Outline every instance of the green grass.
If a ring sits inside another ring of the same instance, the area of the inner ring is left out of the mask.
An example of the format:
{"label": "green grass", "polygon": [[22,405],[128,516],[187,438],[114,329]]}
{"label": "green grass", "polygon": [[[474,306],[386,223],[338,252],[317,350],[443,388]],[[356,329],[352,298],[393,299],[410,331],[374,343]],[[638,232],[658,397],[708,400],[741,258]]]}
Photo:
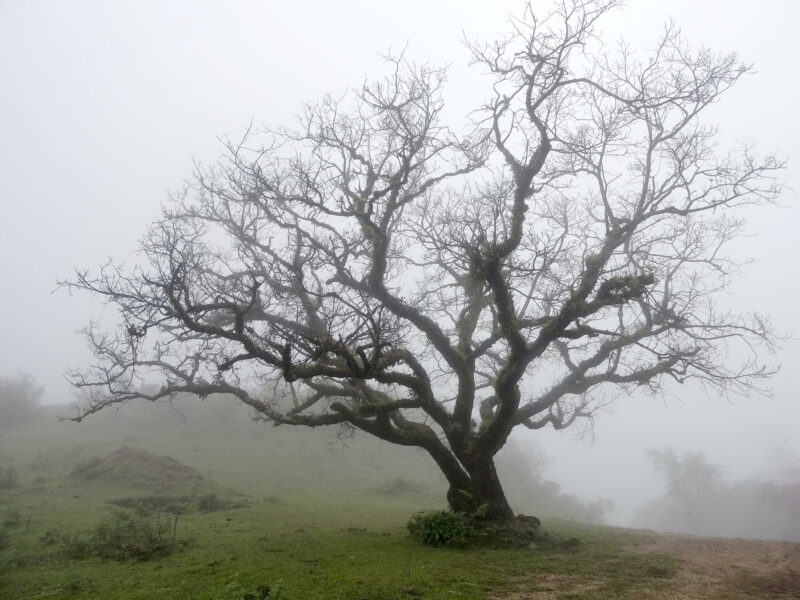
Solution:
{"label": "green grass", "polygon": [[[406,533],[405,520],[419,509],[442,508],[443,483],[424,455],[361,438],[344,445],[329,433],[275,428],[247,421],[244,414],[210,410],[189,412],[188,422],[158,406],[101,415],[80,425],[47,419],[12,431],[0,429],[0,466],[11,466],[20,473],[17,487],[0,491],[0,525],[8,541],[0,553],[0,599],[163,599],[238,600],[266,585],[286,600],[332,599],[489,599],[513,590],[556,590],[559,598],[635,598],[639,589],[657,590],[668,584],[678,565],[668,556],[637,554],[623,549],[648,534],[544,519],[544,526],[551,535],[582,540],[578,547],[546,546],[522,550],[432,548],[419,545]],[[79,482],[68,475],[75,466],[93,455],[104,455],[124,444],[179,459],[206,475],[206,483],[248,502],[245,507],[210,513],[185,514],[178,517],[176,551],[167,557],[142,562],[68,558],[62,538],[86,535],[117,511],[107,501],[134,494],[121,483]],[[414,485],[398,485],[398,475]],[[5,518],[16,523],[2,527]]]}

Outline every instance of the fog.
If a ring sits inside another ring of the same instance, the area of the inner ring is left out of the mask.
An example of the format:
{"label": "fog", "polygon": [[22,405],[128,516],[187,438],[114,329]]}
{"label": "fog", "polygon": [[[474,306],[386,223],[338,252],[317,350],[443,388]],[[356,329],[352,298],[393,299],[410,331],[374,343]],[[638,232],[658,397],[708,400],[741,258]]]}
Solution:
{"label": "fog", "polygon": [[[95,268],[110,258],[132,261],[138,240],[167,197],[191,173],[193,162],[212,163],[222,150],[219,138],[239,138],[248,125],[288,125],[304,103],[328,93],[337,95],[382,72],[381,52],[404,48],[413,60],[452,65],[445,94],[449,119],[458,125],[485,94],[479,76],[469,70],[462,38],[490,40],[507,29],[507,13],[519,14],[522,3],[509,1],[312,2],[41,2],[0,2],[0,150],[0,227],[2,299],[0,306],[0,377],[28,373],[45,387],[44,404],[70,403],[73,395],[62,374],[91,361],[79,331],[91,320],[110,318],[96,301],[55,288],[78,268]],[[765,365],[781,365],[770,396],[721,397],[695,384],[669,385],[664,395],[622,398],[596,417],[589,429],[520,431],[514,442],[547,459],[539,474],[587,503],[606,498],[614,504],[605,517],[609,523],[675,529],[674,522],[643,518],[642,508],[668,493],[664,477],[655,470],[647,449],[672,448],[679,454],[700,451],[728,483],[759,480],[783,485],[800,479],[800,405],[796,396],[800,350],[791,336],[800,330],[800,279],[796,263],[800,214],[795,208],[800,170],[800,122],[795,33],[800,7],[794,0],[766,0],[757,4],[736,0],[677,1],[636,0],[603,23],[604,37],[610,44],[622,34],[634,46],[649,47],[666,20],[673,17],[691,42],[722,52],[737,51],[756,70],[713,108],[723,147],[743,139],[790,159],[782,178],[788,186],[778,205],[749,212],[748,237],[738,240],[733,250],[741,260],[752,259],[722,304],[740,312],[756,310],[771,316],[777,331],[788,337],[775,355],[763,354]],[[733,535],[771,535],[755,531],[733,530]],[[727,532],[717,529],[695,531],[717,535]]]}

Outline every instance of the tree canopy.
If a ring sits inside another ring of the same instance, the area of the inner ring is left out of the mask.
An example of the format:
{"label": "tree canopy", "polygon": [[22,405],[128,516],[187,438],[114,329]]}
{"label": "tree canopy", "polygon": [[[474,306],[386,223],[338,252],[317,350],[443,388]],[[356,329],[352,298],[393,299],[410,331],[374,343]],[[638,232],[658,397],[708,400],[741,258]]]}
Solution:
{"label": "tree canopy", "polygon": [[412,62],[404,54],[388,59],[388,74],[344,98],[327,97],[306,107],[296,127],[249,132],[212,167],[199,166],[185,189],[173,195],[141,243],[141,263],[134,266],[108,264],[97,273],[79,272],[71,285],[101,295],[119,309],[119,327],[114,331],[86,330],[96,363],[73,376],[74,385],[92,391],[78,418],[131,398],[166,399],[180,393],[233,395],[274,424],[355,428],[397,444],[424,447],[450,482],[449,505],[461,511],[485,504],[491,517],[512,516],[491,461],[514,428],[568,427],[606,403],[643,388],[656,393],[667,378],[681,383],[693,378],[722,391],[746,392],[761,388],[769,373],[755,353],[775,341],[767,318],[718,309],[716,299],[729,285],[739,266],[725,251],[744,226],[741,209],[774,200],[781,189],[775,178],[781,163],[746,146],[731,154],[719,152],[715,128],[702,120],[703,113],[751,69],[736,56],[689,47],[674,24],[666,27],[650,53],[641,56],[622,44],[612,52],[599,40],[597,22],[620,3],[615,0],[562,0],[553,14],[538,16],[530,5],[502,40],[467,44],[474,65],[486,75],[486,98],[475,106],[469,131],[454,131],[445,121],[445,69]]}

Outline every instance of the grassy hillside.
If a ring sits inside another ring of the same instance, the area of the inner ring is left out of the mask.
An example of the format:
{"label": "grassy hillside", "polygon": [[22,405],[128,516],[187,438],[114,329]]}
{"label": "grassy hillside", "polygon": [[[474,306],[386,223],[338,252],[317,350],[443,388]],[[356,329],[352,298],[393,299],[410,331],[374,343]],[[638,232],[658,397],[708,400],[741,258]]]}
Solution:
{"label": "grassy hillside", "polygon": [[[245,411],[213,398],[200,405],[183,403],[177,406],[130,406],[98,415],[82,423],[57,422],[55,408],[43,419],[12,429],[0,429],[0,473],[13,474],[0,489],[0,599],[72,598],[241,600],[247,598],[324,599],[493,598],[524,590],[527,598],[638,598],[671,587],[680,561],[662,552],[638,553],[634,547],[649,542],[654,534],[580,525],[553,519],[543,521],[550,540],[578,538],[579,543],[546,543],[522,550],[429,548],[410,539],[403,525],[411,514],[421,509],[442,507],[444,483],[429,460],[417,451],[387,445],[368,437],[340,438],[336,432],[277,428],[251,421]],[[180,481],[157,481],[147,490],[126,470],[107,479],[85,479],[70,473],[122,447],[145,450],[180,461],[200,474]],[[152,556],[117,556],[114,535],[135,526],[157,534],[166,552]],[[176,515],[158,504],[163,497],[183,498],[186,510]],[[157,504],[125,509],[111,503],[144,496]],[[221,510],[203,511],[206,497],[219,500]],[[101,539],[109,553],[101,555],[93,550]]]}

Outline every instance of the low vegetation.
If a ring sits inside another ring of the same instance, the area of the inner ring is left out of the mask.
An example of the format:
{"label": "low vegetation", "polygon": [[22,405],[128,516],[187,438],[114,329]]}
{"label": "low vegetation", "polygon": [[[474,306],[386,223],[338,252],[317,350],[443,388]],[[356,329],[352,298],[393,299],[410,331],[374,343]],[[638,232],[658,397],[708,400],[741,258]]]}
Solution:
{"label": "low vegetation", "polygon": [[242,500],[236,500],[220,496],[214,493],[199,495],[195,494],[182,496],[174,495],[134,496],[110,500],[109,503],[120,507],[133,509],[140,514],[144,515],[162,513],[177,515],[195,512],[207,513],[246,506],[246,502]]}
{"label": "low vegetation", "polygon": [[466,545],[470,536],[474,531],[474,522],[469,515],[448,510],[422,512],[415,515],[408,521],[407,526],[409,533],[421,543],[436,547],[447,545],[458,546]]}
{"label": "low vegetation", "polygon": [[[87,535],[62,538],[63,553],[67,558],[78,559],[93,557],[122,561],[132,559],[140,561],[167,556],[176,549],[178,517],[166,518],[159,516],[149,518],[123,511],[116,511],[112,517],[98,525]],[[39,540],[48,543],[52,537],[46,534]]]}
{"label": "low vegetation", "polygon": [[[16,486],[0,490],[0,598],[67,599],[337,600],[466,599],[520,598],[605,599],[653,597],[680,584],[681,562],[671,551],[646,551],[658,538],[655,534],[582,524],[543,515],[541,524],[529,522],[537,537],[522,544],[483,544],[479,536],[498,534],[481,528],[479,519],[442,511],[440,477],[419,452],[400,453],[369,438],[346,439],[252,423],[245,411],[234,410],[214,398],[193,410],[177,402],[181,416],[171,408],[126,406],[116,414],[102,414],[79,425],[57,422],[53,409],[42,419],[2,433],[2,467],[17,470]],[[69,474],[95,457],[107,458],[125,446],[186,466],[202,477],[184,482],[185,490],[154,493],[123,478],[81,478]],[[412,518],[420,527],[411,536],[403,521],[422,510],[424,515]],[[420,535],[442,546],[420,544]],[[404,473],[403,478],[387,477],[387,473]]]}

